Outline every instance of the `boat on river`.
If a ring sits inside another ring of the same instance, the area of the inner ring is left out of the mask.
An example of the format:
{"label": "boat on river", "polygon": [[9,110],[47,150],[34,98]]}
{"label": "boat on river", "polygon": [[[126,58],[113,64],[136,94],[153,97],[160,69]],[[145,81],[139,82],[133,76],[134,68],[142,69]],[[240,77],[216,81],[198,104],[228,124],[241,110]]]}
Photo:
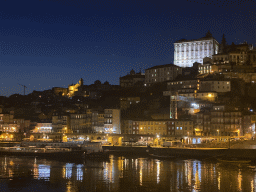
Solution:
{"label": "boat on river", "polygon": [[20,146],[8,147],[0,147],[0,155],[19,156],[34,156],[48,158],[64,159],[68,159],[75,160],[73,159],[95,158],[108,158],[109,156],[108,152],[104,151],[103,150],[101,143],[95,142],[85,141],[81,143],[68,143],[60,142],[22,142]]}
{"label": "boat on river", "polygon": [[34,156],[47,158],[66,159],[82,158],[84,151],[78,150],[74,150],[66,148],[60,148],[44,147],[42,148],[33,146],[25,147],[16,146],[14,147],[0,147],[0,155],[17,156]]}
{"label": "boat on river", "polygon": [[101,159],[105,159],[109,158],[109,151],[107,150],[104,151],[102,147],[102,143],[100,142],[84,142],[81,146],[81,150],[86,152],[84,152],[84,157],[86,158]]}

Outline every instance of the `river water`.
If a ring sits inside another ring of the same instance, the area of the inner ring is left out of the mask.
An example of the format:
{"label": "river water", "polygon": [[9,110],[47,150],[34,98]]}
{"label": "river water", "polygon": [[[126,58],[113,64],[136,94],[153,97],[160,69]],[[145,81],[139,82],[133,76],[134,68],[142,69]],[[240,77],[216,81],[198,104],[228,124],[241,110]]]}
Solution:
{"label": "river water", "polygon": [[71,192],[86,191],[91,192],[95,191],[102,192],[112,192],[121,191],[119,192],[154,191],[168,192],[181,191],[185,192],[196,191],[209,192],[224,191],[231,192],[242,191],[246,192],[255,191],[256,177],[256,169],[254,165],[249,164],[245,165],[235,164],[224,164],[216,162],[206,161],[201,161],[192,159],[188,160],[161,160],[146,158],[138,158],[115,156],[111,156],[109,161],[88,161],[80,163],[64,162],[52,160],[40,159],[33,157],[12,157],[2,156],[0,159],[0,192],[7,191],[28,191],[26,192],[35,191],[37,192],[42,191]]}

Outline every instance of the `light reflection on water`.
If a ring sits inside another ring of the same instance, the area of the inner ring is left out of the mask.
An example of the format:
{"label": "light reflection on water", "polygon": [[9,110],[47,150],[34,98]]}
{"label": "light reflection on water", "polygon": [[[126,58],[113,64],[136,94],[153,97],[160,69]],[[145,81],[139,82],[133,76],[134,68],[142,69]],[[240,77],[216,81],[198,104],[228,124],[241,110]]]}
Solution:
{"label": "light reflection on water", "polygon": [[256,170],[255,166],[250,165],[222,164],[214,162],[194,160],[162,160],[142,158],[129,158],[112,156],[109,161],[87,161],[83,163],[68,163],[34,158],[0,157],[0,188],[4,191],[14,190],[19,191],[33,191],[34,187],[37,186],[37,191],[68,191],[72,192],[81,191],[149,191],[208,191],[248,191],[255,192],[256,174]]}

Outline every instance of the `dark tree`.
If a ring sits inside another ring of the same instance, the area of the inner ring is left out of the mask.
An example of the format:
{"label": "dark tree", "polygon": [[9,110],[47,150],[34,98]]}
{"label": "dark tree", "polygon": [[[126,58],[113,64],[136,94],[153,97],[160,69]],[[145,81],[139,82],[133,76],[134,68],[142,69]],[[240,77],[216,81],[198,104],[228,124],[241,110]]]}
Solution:
{"label": "dark tree", "polygon": [[106,81],[105,80],[104,85],[109,85],[109,83],[110,82]]}
{"label": "dark tree", "polygon": [[226,48],[227,50],[227,44],[228,46],[225,36],[225,34],[223,34],[221,43],[220,48],[220,52],[222,53],[226,53],[227,52]]}
{"label": "dark tree", "polygon": [[101,85],[101,81],[99,80],[97,80],[93,83],[96,85]]}
{"label": "dark tree", "polygon": [[209,29],[208,31],[205,36],[205,37],[210,38],[208,37],[212,37],[212,35]]}

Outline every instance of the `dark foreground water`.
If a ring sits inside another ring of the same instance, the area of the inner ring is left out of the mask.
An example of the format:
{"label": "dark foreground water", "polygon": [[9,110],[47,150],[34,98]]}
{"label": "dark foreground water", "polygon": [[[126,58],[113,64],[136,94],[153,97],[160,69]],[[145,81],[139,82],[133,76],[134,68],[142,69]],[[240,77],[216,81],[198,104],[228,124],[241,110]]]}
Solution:
{"label": "dark foreground water", "polygon": [[215,162],[192,160],[162,160],[142,158],[130,158],[111,156],[110,161],[106,162],[92,161],[87,161],[83,163],[71,163],[41,159],[36,158],[14,157],[0,157],[0,192],[7,191],[23,191],[27,192],[34,191],[57,191],[59,192],[64,191],[68,192],[85,191],[91,192],[95,191],[102,192],[111,191],[130,192],[141,191],[159,191],[163,192],[176,191],[204,191],[208,192],[225,191],[229,192],[242,191],[248,192],[255,191],[256,177],[256,170],[255,166],[251,165],[223,164]]}

